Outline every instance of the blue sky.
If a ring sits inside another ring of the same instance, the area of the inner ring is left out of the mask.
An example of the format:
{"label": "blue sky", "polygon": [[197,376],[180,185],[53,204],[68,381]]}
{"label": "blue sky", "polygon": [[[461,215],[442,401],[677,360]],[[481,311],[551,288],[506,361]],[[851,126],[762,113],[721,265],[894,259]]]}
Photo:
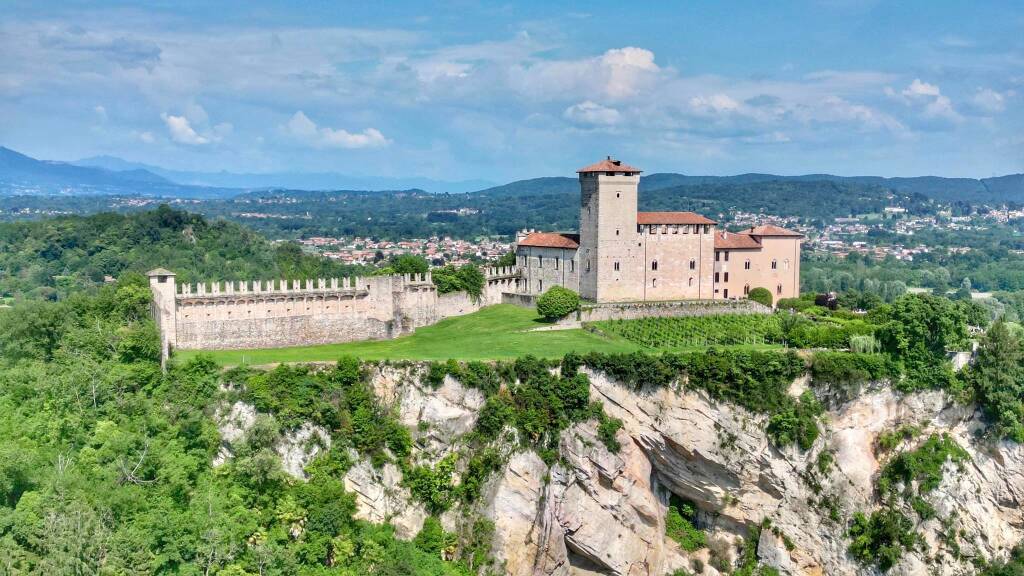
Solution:
{"label": "blue sky", "polygon": [[328,2],[34,2],[4,1],[0,24],[0,144],[45,159],[70,159],[105,154],[176,169],[243,172],[330,171],[359,175],[504,180],[564,174],[609,153],[647,170],[707,174],[754,172],[969,176],[982,177],[1024,170],[1024,3],[932,1],[889,3],[854,0],[803,2],[514,3]]}

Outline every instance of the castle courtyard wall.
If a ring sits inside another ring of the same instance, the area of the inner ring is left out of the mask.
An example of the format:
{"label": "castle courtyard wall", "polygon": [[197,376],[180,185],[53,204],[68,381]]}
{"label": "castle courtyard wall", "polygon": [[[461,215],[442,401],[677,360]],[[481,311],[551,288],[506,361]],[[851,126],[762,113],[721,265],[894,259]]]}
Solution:
{"label": "castle courtyard wall", "polygon": [[393,338],[450,317],[475,312],[484,306],[502,302],[502,293],[515,291],[515,268],[485,269],[485,285],[478,299],[464,292],[438,294],[430,275],[397,275],[325,280],[236,282],[177,286],[173,274],[151,274],[150,283],[154,296],[153,312],[160,330],[164,357],[173,349],[247,349],[335,343],[363,340]]}

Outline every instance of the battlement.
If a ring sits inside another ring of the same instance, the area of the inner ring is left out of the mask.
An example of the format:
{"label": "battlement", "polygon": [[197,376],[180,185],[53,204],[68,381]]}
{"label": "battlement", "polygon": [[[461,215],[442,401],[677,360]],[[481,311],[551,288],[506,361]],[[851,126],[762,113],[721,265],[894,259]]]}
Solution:
{"label": "battlement", "polygon": [[383,276],[305,279],[301,280],[275,279],[267,280],[202,282],[195,284],[176,284],[176,298],[191,298],[211,296],[257,295],[282,295],[319,294],[330,292],[363,292],[376,288],[385,288],[381,285],[389,285],[400,290],[406,287],[433,287],[432,276],[430,272],[423,274],[411,274]]}
{"label": "battlement", "polygon": [[175,348],[200,349],[259,348],[392,338],[449,317],[473,312],[484,306],[501,302],[503,292],[515,292],[518,277],[516,267],[491,267],[481,270],[486,280],[483,292],[478,299],[463,292],[438,294],[431,272],[414,274],[290,280],[285,279],[203,282],[177,285],[175,273],[161,268],[149,272],[153,301],[153,313],[160,330],[164,358]]}

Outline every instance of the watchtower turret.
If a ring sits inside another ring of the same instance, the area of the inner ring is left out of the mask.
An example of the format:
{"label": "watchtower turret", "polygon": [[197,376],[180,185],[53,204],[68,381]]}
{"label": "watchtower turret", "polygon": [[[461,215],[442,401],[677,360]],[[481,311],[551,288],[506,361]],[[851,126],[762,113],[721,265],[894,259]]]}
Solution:
{"label": "watchtower turret", "polygon": [[578,170],[581,189],[580,235],[580,293],[583,298],[595,301],[618,301],[635,299],[639,286],[633,286],[637,281],[642,282],[643,274],[642,250],[638,243],[637,216],[638,188],[641,170],[609,157],[604,160]]}

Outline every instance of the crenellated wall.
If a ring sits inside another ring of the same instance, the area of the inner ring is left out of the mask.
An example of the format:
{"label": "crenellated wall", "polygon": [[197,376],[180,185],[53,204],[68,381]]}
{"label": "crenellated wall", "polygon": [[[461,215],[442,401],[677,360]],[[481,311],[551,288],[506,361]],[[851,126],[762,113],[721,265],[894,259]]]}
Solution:
{"label": "crenellated wall", "polygon": [[393,338],[448,317],[471,313],[484,306],[501,302],[502,292],[515,292],[517,275],[514,267],[484,269],[486,284],[480,299],[475,301],[466,292],[438,294],[430,273],[350,278],[201,283],[194,285],[177,285],[173,272],[157,269],[149,274],[154,297],[153,311],[160,329],[165,357],[172,349],[245,349],[333,343],[360,340]]}

